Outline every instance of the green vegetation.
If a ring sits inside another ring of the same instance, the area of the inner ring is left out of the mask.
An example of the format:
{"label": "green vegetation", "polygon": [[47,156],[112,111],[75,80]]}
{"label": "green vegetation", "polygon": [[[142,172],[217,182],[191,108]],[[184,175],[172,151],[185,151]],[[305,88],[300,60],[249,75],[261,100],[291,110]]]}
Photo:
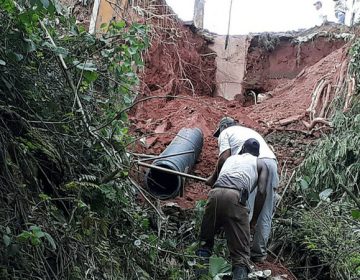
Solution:
{"label": "green vegetation", "polygon": [[121,21],[102,26],[103,33],[96,37],[89,34],[71,18],[63,17],[64,12],[56,2],[45,0],[23,1],[3,0],[0,4],[0,222],[0,279],[176,279],[185,278],[189,271],[177,269],[183,260],[183,255],[171,253],[180,247],[172,238],[171,231],[165,227],[170,222],[158,215],[152,207],[136,203],[138,189],[128,179],[129,159],[125,151],[132,140],[128,133],[127,111],[136,96],[137,72],[143,65],[142,54],[148,46],[148,27],[140,24],[128,25]]}
{"label": "green vegetation", "polygon": [[[171,207],[158,209],[157,204],[140,203],[136,200],[142,190],[128,178],[130,159],[126,149],[134,141],[128,133],[127,112],[137,95],[138,78],[136,73],[143,67],[142,54],[148,47],[149,27],[138,24],[129,25],[121,21],[102,26],[102,34],[91,36],[71,18],[67,17],[59,4],[51,0],[35,0],[27,1],[1,0],[0,5],[0,234],[0,279],[193,279],[193,268],[197,265],[194,252],[204,204],[200,202],[194,212],[177,211],[177,215],[171,215]],[[308,156],[299,170],[291,198],[284,202],[280,214],[282,218],[292,219],[291,227],[275,219],[275,235],[283,244],[279,253],[298,275],[303,275],[305,279],[358,279],[360,275],[360,230],[359,187],[360,103],[356,95],[350,110],[344,114],[339,108],[332,121],[334,128]],[[216,242],[215,255],[210,262],[210,279],[229,272],[225,243]],[[356,41],[351,51],[352,58],[350,70],[356,81],[356,85],[360,85],[360,41]],[[279,42],[267,35],[258,39],[266,50],[272,50]],[[344,108],[340,99],[336,106]]]}
{"label": "green vegetation", "polygon": [[[332,120],[333,130],[329,135],[325,135],[315,147],[308,151],[307,156],[297,172],[296,184],[290,201],[285,202],[282,217],[291,222],[292,228],[278,223],[275,236],[283,238],[286,242],[288,257],[287,262],[292,265],[297,275],[302,275],[304,279],[359,279],[360,275],[360,199],[360,159],[359,155],[360,137],[360,100],[355,94],[350,110],[343,112],[344,104],[343,98],[338,98],[335,103],[335,113]],[[349,69],[349,77],[354,76],[358,91],[360,79],[360,41],[356,40],[350,51],[351,58]]]}

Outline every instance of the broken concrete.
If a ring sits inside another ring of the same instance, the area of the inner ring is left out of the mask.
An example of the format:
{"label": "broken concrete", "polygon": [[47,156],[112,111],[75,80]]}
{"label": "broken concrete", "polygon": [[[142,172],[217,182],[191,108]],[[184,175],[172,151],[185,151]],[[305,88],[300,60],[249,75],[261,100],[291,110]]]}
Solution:
{"label": "broken concrete", "polygon": [[210,47],[216,54],[216,64],[217,68],[216,75],[216,81],[217,85],[215,95],[220,96],[228,100],[234,100],[237,96],[241,96],[243,91],[242,84],[245,72],[247,51],[249,44],[248,36],[231,36],[226,50],[225,45],[226,36],[216,36],[213,43]]}

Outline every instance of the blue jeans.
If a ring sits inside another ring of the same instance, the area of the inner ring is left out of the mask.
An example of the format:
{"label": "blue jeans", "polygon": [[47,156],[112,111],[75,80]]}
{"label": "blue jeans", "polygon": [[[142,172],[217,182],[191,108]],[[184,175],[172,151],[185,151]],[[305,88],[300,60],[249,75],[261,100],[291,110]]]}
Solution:
{"label": "blue jeans", "polygon": [[336,11],[335,14],[335,15],[337,19],[339,24],[345,24],[345,13],[340,11]]}

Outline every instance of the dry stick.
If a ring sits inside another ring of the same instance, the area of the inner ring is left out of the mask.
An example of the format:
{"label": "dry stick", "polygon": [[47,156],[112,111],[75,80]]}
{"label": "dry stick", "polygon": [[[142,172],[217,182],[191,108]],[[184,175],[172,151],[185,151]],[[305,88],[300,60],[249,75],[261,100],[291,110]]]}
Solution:
{"label": "dry stick", "polygon": [[293,116],[283,119],[282,119],[278,121],[279,125],[284,126],[290,124],[290,123],[295,122],[301,119],[305,116],[304,113],[301,114]]}
{"label": "dry stick", "polygon": [[316,118],[312,120],[310,124],[305,121],[303,121],[303,124],[310,130],[314,128],[314,127],[317,123],[321,123],[330,127],[332,127],[332,123],[329,121],[323,118]]}
{"label": "dry stick", "polygon": [[[292,180],[295,174],[295,169],[292,173],[292,175],[291,175],[289,180],[281,196],[276,204],[275,209],[276,210],[280,204],[288,188],[289,187]],[[272,216],[273,218],[275,214],[275,213],[275,210]]]}
{"label": "dry stick", "polygon": [[348,188],[342,184],[340,184],[340,187],[344,189],[347,194],[352,198],[359,208],[360,210],[360,201],[352,191]]}
{"label": "dry stick", "polygon": [[317,107],[322,95],[323,95],[323,91],[324,89],[329,83],[328,81],[324,81],[324,83],[320,86],[322,87],[319,87],[318,93],[315,100],[314,105],[311,112],[312,116],[311,120],[315,118],[316,110]]}
{"label": "dry stick", "polygon": [[326,117],[325,114],[326,109],[328,105],[330,98],[331,90],[331,86],[332,85],[328,84],[327,89],[325,95],[325,99],[323,103],[323,105],[321,111],[319,115],[320,118],[324,118]]}
{"label": "dry stick", "polygon": [[339,80],[337,85],[336,96],[339,93],[340,89],[339,84],[341,87],[344,81],[345,75],[346,77],[346,72],[347,72],[345,68],[347,67],[347,61],[344,61],[342,64],[342,65],[340,69],[340,75]]}
{"label": "dry stick", "polygon": [[253,96],[254,100],[254,103],[256,106],[257,102],[257,97],[255,92],[251,90],[250,91],[249,93]]}
{"label": "dry stick", "polygon": [[129,152],[130,154],[136,157],[149,158],[150,160],[150,158],[154,159],[158,156],[157,155],[141,154],[139,153]]}
{"label": "dry stick", "polygon": [[134,185],[144,198],[154,209],[157,213],[161,219],[165,220],[166,219],[153,203],[149,200],[143,191],[141,186],[140,186],[133,180],[129,177],[129,181]]}
{"label": "dry stick", "polygon": [[197,176],[181,172],[176,171],[169,169],[153,165],[142,162],[135,162],[140,166],[147,167],[153,169],[154,169],[165,172],[166,173],[172,174],[184,177],[193,179],[204,182],[208,180],[207,179],[202,177]]}
{"label": "dry stick", "polygon": [[315,101],[316,97],[318,93],[318,91],[321,85],[323,84],[324,80],[321,80],[314,88],[312,95],[312,99],[311,103],[309,107],[306,111],[307,112],[312,112],[313,108],[313,105]]}
{"label": "dry stick", "polygon": [[343,112],[347,112],[349,109],[351,102],[353,96],[355,92],[355,83],[354,78],[351,77],[351,78],[348,84],[348,92],[346,96],[345,103],[343,110]]}
{"label": "dry stick", "polygon": [[[330,104],[331,105],[334,101],[339,95],[340,93],[344,92],[343,89],[346,85],[346,81],[345,76],[347,76],[347,69],[345,68],[348,68],[348,61],[343,61],[340,68],[340,75],[338,80],[336,84],[336,88],[334,96]],[[326,115],[328,115],[330,110],[331,110],[331,106],[330,105],[327,110]]]}

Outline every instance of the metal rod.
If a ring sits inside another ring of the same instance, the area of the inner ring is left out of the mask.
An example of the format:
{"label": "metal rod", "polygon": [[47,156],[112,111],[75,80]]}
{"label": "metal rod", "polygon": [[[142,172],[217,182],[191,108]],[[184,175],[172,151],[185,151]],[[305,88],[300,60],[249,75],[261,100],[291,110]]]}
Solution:
{"label": "metal rod", "polygon": [[194,153],[194,150],[190,150],[188,151],[181,152],[179,153],[166,155],[160,156],[155,156],[151,158],[147,158],[139,160],[137,161],[140,162],[149,161],[154,160],[166,158],[180,155]]}
{"label": "metal rod", "polygon": [[154,159],[158,156],[156,155],[152,155],[144,154],[129,152],[130,154],[137,157],[150,158]]}
{"label": "metal rod", "polygon": [[154,169],[168,173],[184,177],[193,179],[204,182],[207,181],[207,180],[208,179],[193,175],[192,175],[185,173],[180,172],[169,169],[154,165],[138,161],[137,164],[141,166]]}

